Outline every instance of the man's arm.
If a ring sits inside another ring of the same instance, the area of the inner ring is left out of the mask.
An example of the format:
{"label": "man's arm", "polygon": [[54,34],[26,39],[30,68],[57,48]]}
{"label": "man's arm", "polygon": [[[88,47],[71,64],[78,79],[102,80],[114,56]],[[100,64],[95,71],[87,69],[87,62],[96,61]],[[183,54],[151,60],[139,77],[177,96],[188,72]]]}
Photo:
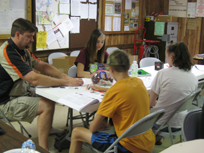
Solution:
{"label": "man's arm", "polygon": [[156,105],[157,100],[155,100],[159,97],[158,96],[152,89],[151,91],[149,100],[150,104],[150,107],[152,107]]}
{"label": "man's arm", "polygon": [[[79,86],[83,84],[83,83],[82,79],[74,78],[70,77],[67,75],[61,72],[53,66],[45,62],[41,61],[33,68],[39,71],[44,74],[57,78],[61,79],[65,79],[67,81],[65,82],[69,81],[68,82],[67,84],[66,82],[66,86]],[[41,85],[43,84],[39,84],[38,83],[36,84]],[[39,78],[38,78],[38,81],[40,81]],[[36,81],[37,78],[35,78],[36,82],[37,80]],[[41,76],[37,76],[39,77]],[[57,86],[59,86],[58,84]]]}
{"label": "man's arm", "polygon": [[51,65],[45,62],[41,61],[33,68],[39,71],[44,74],[57,78],[63,78],[63,77],[67,75],[63,73],[58,70],[58,69]]}
{"label": "man's arm", "polygon": [[36,73],[33,71],[31,71],[25,75],[20,79],[22,79],[29,82],[34,85],[50,86],[69,86],[69,81],[64,79],[53,78],[48,76]]}
{"label": "man's arm", "polygon": [[103,129],[101,128],[107,125],[105,122],[105,117],[101,115],[96,113],[96,114],[93,121],[90,126],[89,128],[92,133],[93,133],[101,129]]}

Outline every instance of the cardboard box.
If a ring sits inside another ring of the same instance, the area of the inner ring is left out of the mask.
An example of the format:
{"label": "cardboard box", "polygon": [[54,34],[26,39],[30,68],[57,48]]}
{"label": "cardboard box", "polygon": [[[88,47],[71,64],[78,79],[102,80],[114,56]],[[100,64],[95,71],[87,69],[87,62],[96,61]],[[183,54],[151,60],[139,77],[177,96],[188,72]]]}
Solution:
{"label": "cardboard box", "polygon": [[[69,56],[63,56],[65,57],[61,57],[52,59],[53,61],[53,66],[55,67],[60,71],[66,74],[68,74],[68,71],[71,66],[73,66],[75,61],[77,57]],[[138,55],[134,55],[128,54],[130,62],[130,65],[133,63],[134,59],[136,60],[138,64]]]}
{"label": "cardboard box", "polygon": [[68,74],[68,71],[71,66],[73,66],[75,61],[77,57],[70,56],[72,57],[68,56],[63,56],[65,57],[61,57],[52,59],[53,61],[53,66],[55,67],[60,71],[66,74]]}
{"label": "cardboard box", "polygon": [[170,16],[157,16],[155,20],[155,21],[164,22],[178,22],[178,17]]}

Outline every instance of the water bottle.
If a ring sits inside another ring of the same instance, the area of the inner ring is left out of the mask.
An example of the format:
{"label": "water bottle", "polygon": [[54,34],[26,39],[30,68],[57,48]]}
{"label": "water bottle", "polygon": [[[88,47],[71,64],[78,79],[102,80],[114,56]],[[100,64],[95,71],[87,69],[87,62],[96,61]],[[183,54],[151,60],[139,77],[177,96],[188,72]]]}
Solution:
{"label": "water bottle", "polygon": [[23,143],[21,149],[21,153],[35,153],[35,149],[36,149],[34,142],[30,139],[29,139]]}
{"label": "water bottle", "polygon": [[133,64],[131,66],[131,76],[133,77],[137,77],[138,73],[138,66],[137,61],[133,61]]}

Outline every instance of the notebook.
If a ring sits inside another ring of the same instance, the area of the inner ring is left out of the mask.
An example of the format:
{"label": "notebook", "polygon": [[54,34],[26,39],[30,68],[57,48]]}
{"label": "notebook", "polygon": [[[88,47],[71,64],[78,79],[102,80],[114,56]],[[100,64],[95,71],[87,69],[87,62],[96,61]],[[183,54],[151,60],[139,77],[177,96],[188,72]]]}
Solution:
{"label": "notebook", "polygon": [[142,69],[138,69],[138,74],[139,78],[141,76],[151,76],[151,74]]}

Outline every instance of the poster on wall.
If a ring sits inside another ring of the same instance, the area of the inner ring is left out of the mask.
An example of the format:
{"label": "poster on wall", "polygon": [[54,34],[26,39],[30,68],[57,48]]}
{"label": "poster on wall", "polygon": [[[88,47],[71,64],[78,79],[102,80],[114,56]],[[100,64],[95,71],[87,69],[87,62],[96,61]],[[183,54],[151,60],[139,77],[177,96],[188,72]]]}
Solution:
{"label": "poster on wall", "polygon": [[187,0],[169,0],[169,16],[184,17],[186,17],[187,11]]}
{"label": "poster on wall", "polygon": [[204,17],[204,0],[197,0],[196,14],[197,17]]}

